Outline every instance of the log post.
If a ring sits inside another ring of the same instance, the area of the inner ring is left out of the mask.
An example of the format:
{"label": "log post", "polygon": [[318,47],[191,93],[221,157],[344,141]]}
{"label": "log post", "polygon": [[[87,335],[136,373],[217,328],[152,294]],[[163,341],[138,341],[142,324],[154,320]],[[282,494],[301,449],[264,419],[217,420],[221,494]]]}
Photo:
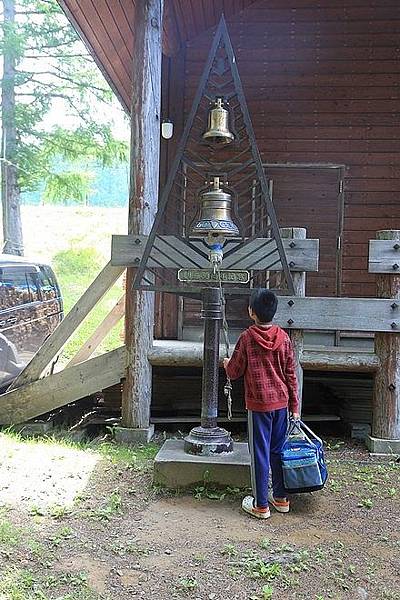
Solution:
{"label": "log post", "polygon": [[[162,36],[163,0],[144,0],[136,3],[134,44],[132,56],[134,61],[132,83],[131,128],[131,168],[129,206],[128,234],[149,234],[157,209],[158,199],[160,135]],[[132,289],[135,272],[133,268],[128,268],[126,282],[125,335],[127,358],[127,367],[122,398],[122,428],[116,432],[116,437],[124,441],[142,442],[150,439],[150,410],[152,387],[152,372],[148,357],[153,341],[154,315],[154,294],[150,292],[136,291]]]}
{"label": "log post", "polygon": [[[380,360],[380,366],[375,377],[373,403],[372,446],[370,440],[370,450],[382,453],[385,449],[378,441],[397,440],[397,447],[400,452],[400,333],[375,333],[375,352]],[[377,274],[377,298],[393,298],[393,324],[400,328],[400,274],[396,271],[392,273]],[[400,230],[384,230],[377,232],[376,238],[380,240],[393,240],[393,245],[400,244]],[[386,448],[387,452],[392,452],[393,444],[387,443]],[[379,438],[374,443],[374,438]]]}
{"label": "log post", "polygon": [[[301,414],[302,404],[303,380],[303,369],[301,364],[304,346],[304,339],[303,330],[292,329],[289,333],[293,346],[297,369],[298,390],[299,400],[299,411]],[[305,272],[301,272],[291,271],[293,282],[295,295],[303,297],[305,296],[306,283],[306,276]],[[281,228],[280,231],[282,239],[292,239],[294,244],[296,239],[305,239],[307,236],[305,228],[299,228],[291,227],[289,228]]]}

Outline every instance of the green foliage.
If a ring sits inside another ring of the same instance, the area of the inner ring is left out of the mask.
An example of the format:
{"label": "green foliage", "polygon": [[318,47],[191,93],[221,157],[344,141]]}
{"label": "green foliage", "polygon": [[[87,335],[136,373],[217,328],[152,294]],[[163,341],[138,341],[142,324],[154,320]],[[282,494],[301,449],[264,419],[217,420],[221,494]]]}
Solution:
{"label": "green foliage", "polygon": [[[15,90],[16,103],[14,116],[16,126],[15,153],[11,158],[17,166],[18,181],[21,191],[35,191],[45,182],[44,202],[59,203],[69,200],[84,204],[89,190],[92,175],[88,170],[88,161],[105,166],[110,166],[127,161],[128,148],[126,143],[115,139],[112,133],[113,124],[109,117],[109,108],[114,101],[112,92],[56,0],[18,0],[16,22],[2,22],[0,33],[0,48],[2,53],[15,59],[16,67],[15,76],[2,80],[2,88]],[[52,109],[63,115],[66,126],[55,125],[51,127],[48,122],[48,116]],[[67,170],[57,164],[59,156],[70,165]]]}
{"label": "green foliage", "polygon": [[0,512],[0,550],[4,549],[8,547],[17,545],[21,538],[21,532],[10,520],[6,518]]}
{"label": "green foliage", "polygon": [[195,590],[197,588],[198,584],[196,578],[192,577],[183,577],[179,579],[178,585],[179,589],[185,592],[191,592]]}
{"label": "green foliage", "polygon": [[50,173],[46,180],[46,185],[43,196],[43,202],[52,204],[63,203],[70,201],[78,203],[85,204],[88,196],[91,190],[91,184],[93,177],[93,173],[83,172],[72,172],[67,171],[59,173]]}
{"label": "green foliage", "polygon": [[273,595],[273,590],[272,586],[267,585],[262,587],[262,599],[264,600],[268,600],[272,599]]}
{"label": "green foliage", "polygon": [[99,253],[93,248],[69,248],[71,249],[61,251],[56,254],[53,259],[53,265],[58,276],[62,279],[66,277],[81,277],[88,273],[92,275],[101,269],[102,259]]}
{"label": "green foliage", "polygon": [[114,490],[107,499],[103,507],[98,508],[91,512],[90,516],[96,520],[105,521],[110,521],[114,517],[120,515],[122,512],[122,498],[118,490]]}

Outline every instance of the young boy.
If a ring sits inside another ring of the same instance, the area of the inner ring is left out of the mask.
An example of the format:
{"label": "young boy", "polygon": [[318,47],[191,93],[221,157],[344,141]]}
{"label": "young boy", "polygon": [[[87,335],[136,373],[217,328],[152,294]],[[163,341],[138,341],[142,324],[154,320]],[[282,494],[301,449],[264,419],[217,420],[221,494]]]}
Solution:
{"label": "young boy", "polygon": [[294,419],[299,419],[299,407],[294,357],[291,342],[287,334],[278,326],[272,323],[278,304],[276,295],[269,290],[259,288],[252,292],[249,305],[249,316],[256,323],[241,334],[231,358],[224,361],[224,365],[227,375],[232,379],[236,379],[244,375],[246,408],[248,412],[248,425],[249,447],[251,459],[251,476],[253,496],[247,496],[242,503],[243,510],[256,518],[265,519],[271,516],[268,502],[268,483],[270,465],[272,473],[273,494],[269,501],[279,512],[289,512],[289,502],[286,497],[283,481],[280,453],[285,440],[288,421],[288,407]]}

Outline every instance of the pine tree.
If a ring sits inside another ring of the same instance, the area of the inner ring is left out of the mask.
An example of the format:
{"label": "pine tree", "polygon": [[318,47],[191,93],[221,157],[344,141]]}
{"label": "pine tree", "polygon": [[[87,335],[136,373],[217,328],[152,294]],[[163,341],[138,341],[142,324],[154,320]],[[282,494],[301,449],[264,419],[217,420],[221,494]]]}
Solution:
{"label": "pine tree", "polygon": [[[111,104],[116,102],[113,95],[87,51],[55,0],[1,0],[3,14],[0,45],[3,56],[3,73],[1,82],[2,102],[1,190],[3,213],[4,253],[23,254],[23,246],[20,207],[20,191],[32,191],[45,184],[43,198],[46,203],[68,200],[84,203],[90,190],[91,176],[86,164],[92,161],[108,166],[127,159],[128,148],[126,143],[115,139],[107,113]],[[56,109],[60,115],[60,121],[68,122],[68,126],[56,125],[49,127],[48,118]],[[54,165],[63,161],[69,168],[56,169]]]}

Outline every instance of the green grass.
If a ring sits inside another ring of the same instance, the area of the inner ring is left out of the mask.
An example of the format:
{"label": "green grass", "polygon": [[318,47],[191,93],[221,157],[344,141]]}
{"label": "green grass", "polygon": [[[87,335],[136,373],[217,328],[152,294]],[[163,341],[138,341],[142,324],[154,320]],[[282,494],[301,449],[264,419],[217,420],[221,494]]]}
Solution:
{"label": "green grass", "polygon": [[[117,443],[113,441],[106,441],[97,442],[85,441],[77,442],[71,439],[62,431],[57,435],[39,437],[22,437],[20,433],[9,428],[0,431],[0,441],[2,436],[15,441],[22,445],[38,444],[41,445],[53,445],[68,448],[97,453],[114,464],[127,467],[139,469],[144,466],[155,457],[160,447],[155,443],[150,443],[145,445],[129,446]],[[2,513],[0,511],[0,518]]]}
{"label": "green grass", "polygon": [[[103,267],[102,257],[95,248],[75,248],[71,247],[56,254],[53,258],[53,265],[61,290],[64,302],[64,310],[66,315],[83,294]],[[118,281],[109,291],[89,315],[77,332],[68,343],[64,349],[62,357],[63,363],[71,359],[96,328],[100,324],[123,294],[122,282]],[[123,320],[121,319],[117,326],[108,334],[97,351],[97,353],[109,351],[122,345]]]}
{"label": "green grass", "polygon": [[[61,573],[46,576],[36,574],[31,570],[11,567],[6,569],[1,573],[0,582],[0,598],[6,600],[51,600],[55,598],[54,593],[55,591],[57,600],[96,600],[100,597],[88,586],[85,573],[81,573],[74,575],[67,573]],[[61,592],[61,596],[58,592],[66,588],[69,590],[65,593]]]}
{"label": "green grass", "polygon": [[5,516],[4,511],[0,511],[0,550],[6,550],[13,547],[17,546],[20,542],[22,537],[22,531],[17,527]]}

